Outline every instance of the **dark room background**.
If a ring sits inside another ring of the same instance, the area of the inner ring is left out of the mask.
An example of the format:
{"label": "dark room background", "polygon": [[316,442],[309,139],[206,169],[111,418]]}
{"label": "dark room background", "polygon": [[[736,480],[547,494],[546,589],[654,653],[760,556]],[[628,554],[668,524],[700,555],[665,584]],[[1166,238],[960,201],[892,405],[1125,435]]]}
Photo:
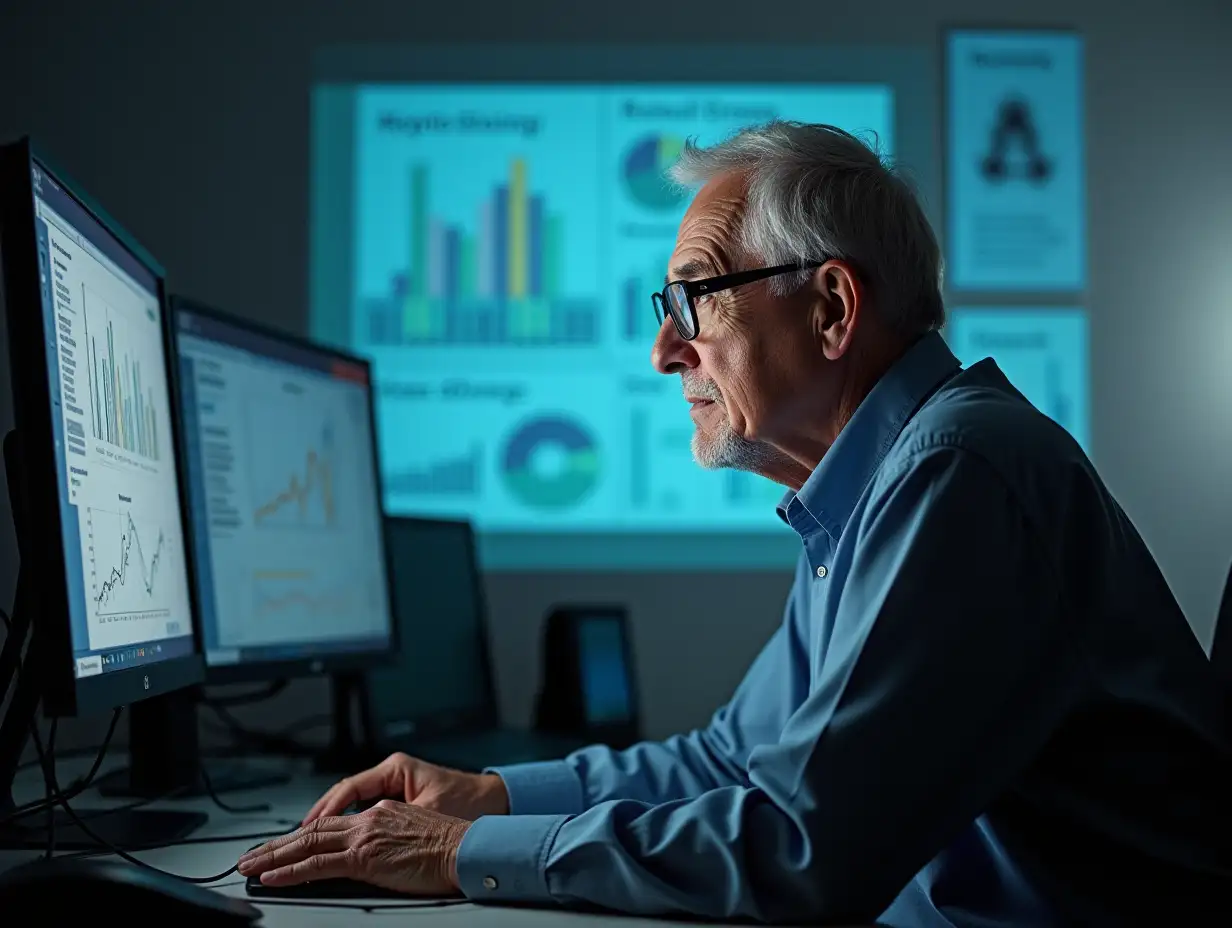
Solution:
{"label": "dark room background", "polygon": [[[675,44],[877,44],[940,54],[940,31],[945,25],[1065,26],[1085,38],[1091,345],[1091,436],[1094,463],[1146,538],[1203,646],[1208,647],[1232,548],[1232,417],[1227,400],[1232,383],[1232,119],[1227,108],[1232,81],[1232,5],[1223,0],[1182,0],[1171,4],[1098,0],[991,5],[970,0],[873,0],[858,4],[772,0],[754,5],[731,0],[589,4],[479,0],[458,3],[328,2],[5,2],[0,5],[0,138],[30,133],[166,265],[172,288],[301,334],[308,324],[309,102],[314,50],[328,45],[374,42],[601,42]],[[790,575],[784,571],[712,572],[500,572],[487,577],[501,707],[514,723],[527,720],[537,676],[539,622],[551,604],[562,601],[625,601],[631,607],[647,734],[658,736],[703,722],[730,691],[779,618]],[[0,602],[11,602],[15,564],[7,496],[0,495]],[[305,699],[325,702],[319,681],[306,681],[264,712],[302,713]],[[0,424],[11,423],[7,376],[0,377]]]}

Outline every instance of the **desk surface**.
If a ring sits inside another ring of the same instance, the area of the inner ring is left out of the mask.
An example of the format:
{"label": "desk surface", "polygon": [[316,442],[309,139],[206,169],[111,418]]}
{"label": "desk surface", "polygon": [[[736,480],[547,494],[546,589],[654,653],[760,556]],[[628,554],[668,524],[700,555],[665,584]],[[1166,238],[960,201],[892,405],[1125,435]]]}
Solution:
{"label": "desk surface", "polygon": [[[260,899],[249,899],[266,914],[260,925],[275,928],[294,925],[315,928],[330,926],[354,926],[363,914],[356,906],[372,907],[367,917],[400,920],[400,924],[426,928],[447,928],[499,926],[507,928],[594,928],[619,924],[643,926],[670,925],[679,928],[680,922],[553,910],[481,905],[451,900],[449,905],[431,906],[427,900],[408,899],[406,903],[384,900],[315,901],[310,905],[265,905]],[[268,803],[271,811],[255,815],[224,813],[208,799],[156,802],[147,807],[208,812],[210,821],[190,838],[197,839],[282,830],[298,819],[333,781],[329,778],[301,775],[285,786],[251,792],[227,793],[221,799],[234,806]],[[240,854],[260,841],[252,838],[214,843],[188,844],[135,854],[152,865],[179,875],[199,877],[219,873],[234,865]],[[15,790],[18,803],[42,798],[42,783],[34,771],[24,771]],[[247,899],[243,878],[236,874],[210,885],[220,892]],[[73,802],[74,807],[99,808],[126,804],[121,800],[106,800],[89,790]],[[0,870],[37,856],[37,852],[0,851]],[[66,762],[57,767],[62,784],[72,779],[74,763]]]}

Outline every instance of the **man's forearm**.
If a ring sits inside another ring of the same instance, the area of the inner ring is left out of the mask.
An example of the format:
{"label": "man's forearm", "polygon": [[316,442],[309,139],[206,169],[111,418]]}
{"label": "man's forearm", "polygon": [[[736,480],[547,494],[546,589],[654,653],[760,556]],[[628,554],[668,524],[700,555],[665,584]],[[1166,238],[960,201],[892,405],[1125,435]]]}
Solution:
{"label": "man's forearm", "polygon": [[659,742],[643,742],[620,752],[599,745],[585,748],[560,761],[518,765],[493,769],[503,786],[509,812],[515,815],[577,814],[597,804],[614,799],[628,799],[655,804],[696,797],[710,790],[744,783],[738,764],[708,743],[706,733],[696,732]]}

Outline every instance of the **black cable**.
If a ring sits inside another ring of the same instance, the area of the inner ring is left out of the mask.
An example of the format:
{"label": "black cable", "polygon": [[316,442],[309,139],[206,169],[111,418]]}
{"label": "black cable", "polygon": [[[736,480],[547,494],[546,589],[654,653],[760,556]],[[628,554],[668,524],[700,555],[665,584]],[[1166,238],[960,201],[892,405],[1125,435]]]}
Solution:
{"label": "black cable", "polygon": [[[130,853],[143,852],[187,845],[201,845],[253,840],[265,841],[284,836],[299,828],[299,823],[287,823],[295,825],[292,829],[191,838],[125,848]],[[68,858],[84,858],[111,855],[111,851],[105,848],[94,848],[72,852],[62,856]]]}
{"label": "black cable", "polygon": [[[88,772],[65,792],[65,797],[71,799],[79,795],[89,787],[100,769],[115,731],[122,709],[121,707],[114,710],[113,716],[106,735],[96,754],[95,760]],[[12,821],[55,807],[56,797],[45,797],[41,800],[36,800],[16,807],[0,819],[0,828]],[[41,767],[45,767],[42,759],[45,753],[36,725],[32,725],[31,734],[38,758],[35,762]]]}
{"label": "black cable", "polygon": [[284,754],[297,757],[311,756],[314,752],[306,746],[287,737],[271,733],[254,731],[245,727],[223,706],[207,703],[206,705],[232,733],[239,741],[253,744],[267,752]]}
{"label": "black cable", "polygon": [[318,713],[301,718],[288,724],[275,732],[278,736],[288,737],[298,732],[309,730],[333,722],[333,716],[328,713]]}
{"label": "black cable", "polygon": [[43,752],[41,743],[36,742],[36,749],[44,763],[44,769],[50,781],[57,804],[61,806],[81,831],[95,841],[99,846],[107,849],[124,860],[137,866],[191,883],[204,884],[216,882],[238,871],[236,865],[219,874],[207,877],[190,877],[172,873],[153,866],[135,857],[107,841],[91,829],[69,804],[67,799],[60,791],[56,779],[53,756]]}
{"label": "black cable", "polygon": [[[59,751],[57,751],[57,755],[61,760],[69,758],[80,757],[95,755],[99,750],[97,746],[89,746],[91,747],[76,748]],[[39,760],[35,759],[20,764],[16,769],[19,771],[41,766]],[[70,785],[69,790],[74,788],[85,778],[79,778]]]}
{"label": "black cable", "polygon": [[[54,805],[49,804],[47,808],[47,844],[45,854],[45,859],[49,860],[54,856],[55,846],[55,809]],[[58,718],[53,718],[51,724],[48,738],[47,749],[50,755],[54,757],[54,750],[58,727]],[[56,794],[54,777],[45,773],[45,797],[49,799]],[[32,720],[31,727],[37,737],[37,724]]]}
{"label": "black cable", "polygon": [[202,761],[199,765],[199,775],[206,792],[213,803],[221,810],[233,814],[252,814],[270,811],[271,806],[267,803],[259,803],[247,806],[233,806],[223,801],[216,791],[209,776],[206,763]]}

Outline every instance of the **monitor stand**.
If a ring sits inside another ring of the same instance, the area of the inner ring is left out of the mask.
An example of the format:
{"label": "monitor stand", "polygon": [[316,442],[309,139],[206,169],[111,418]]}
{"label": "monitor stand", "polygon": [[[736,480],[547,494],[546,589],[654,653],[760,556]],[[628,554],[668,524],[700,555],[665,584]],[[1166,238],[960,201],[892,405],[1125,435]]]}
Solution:
{"label": "monitor stand", "polygon": [[[0,726],[0,822],[16,810],[12,787],[23,753],[37,722],[40,697],[39,685],[48,660],[68,659],[67,655],[46,654],[45,636],[40,634],[38,610],[31,596],[34,581],[20,565],[13,613],[0,655],[0,704],[12,688],[12,696]],[[81,809],[74,807],[74,812],[94,834],[86,833],[64,809],[56,807],[50,814],[56,848],[68,850],[91,850],[105,843],[124,849],[171,844],[184,838],[209,821],[206,813],[139,809]],[[4,437],[4,457],[19,556],[23,563],[29,563],[28,519],[19,438],[15,430]],[[0,826],[0,849],[41,849],[49,843],[49,812],[40,811]]]}
{"label": "monitor stand", "polygon": [[[185,689],[130,706],[130,766],[109,774],[96,781],[102,796],[148,798],[173,795],[178,799],[275,786],[289,782],[289,775],[247,767],[239,762],[204,760],[200,756],[197,722],[197,694]],[[384,758],[372,747],[372,725],[362,672],[348,671],[331,674],[331,741],[327,747],[312,755],[314,773],[347,776],[372,766]],[[202,763],[209,781],[206,785],[201,776]]]}
{"label": "monitor stand", "polygon": [[[319,774],[350,775],[373,766],[383,758],[376,755],[374,732],[363,672],[346,671],[331,673],[331,743],[314,758],[314,771]],[[359,722],[358,728],[354,722],[357,714]]]}
{"label": "monitor stand", "polygon": [[290,775],[252,768],[236,761],[219,761],[203,758],[200,751],[197,709],[199,694],[195,689],[178,691],[135,704],[129,708],[129,766],[108,774],[96,781],[100,794],[110,797],[154,798],[166,796],[182,799],[275,786],[289,781]]}

